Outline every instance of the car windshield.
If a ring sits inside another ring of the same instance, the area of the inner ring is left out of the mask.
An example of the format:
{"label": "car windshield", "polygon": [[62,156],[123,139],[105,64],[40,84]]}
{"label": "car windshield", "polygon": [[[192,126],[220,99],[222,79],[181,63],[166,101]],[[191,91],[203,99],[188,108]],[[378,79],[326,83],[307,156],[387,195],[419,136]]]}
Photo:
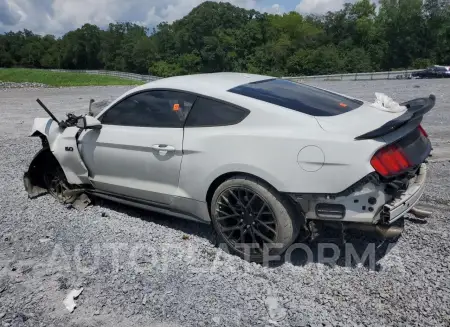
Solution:
{"label": "car windshield", "polygon": [[281,79],[270,79],[238,86],[228,91],[277,105],[313,116],[333,116],[345,113],[355,109],[361,106],[363,102],[340,95],[324,90],[318,88]]}

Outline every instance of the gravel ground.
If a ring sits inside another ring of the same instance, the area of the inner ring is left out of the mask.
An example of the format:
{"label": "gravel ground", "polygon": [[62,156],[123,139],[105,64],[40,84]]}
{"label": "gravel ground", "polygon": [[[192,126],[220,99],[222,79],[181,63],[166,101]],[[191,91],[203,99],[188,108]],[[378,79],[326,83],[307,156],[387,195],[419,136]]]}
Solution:
{"label": "gravel ground", "polygon": [[49,87],[48,85],[40,83],[28,82],[19,83],[13,82],[8,82],[0,81],[0,89],[22,88],[40,88]]}
{"label": "gravel ground", "polygon": [[[217,248],[212,244],[207,226],[104,202],[81,212],[64,208],[47,195],[30,201],[22,186],[22,175],[34,154],[40,147],[39,140],[27,138],[34,117],[46,115],[34,101],[38,96],[61,119],[67,112],[86,112],[90,98],[108,101],[124,92],[129,87],[93,87],[85,88],[0,90],[0,152],[2,156],[0,170],[0,323],[5,326],[320,326],[450,326],[450,249],[448,216],[450,190],[449,157],[445,155],[449,145],[450,103],[448,96],[450,81],[398,81],[315,83],[322,86],[369,100],[373,100],[375,91],[385,92],[399,101],[435,93],[438,99],[437,107],[428,114],[424,125],[433,139],[438,154],[430,165],[430,177],[422,204],[434,207],[434,213],[427,223],[407,216],[404,235],[394,244],[377,244],[376,263],[367,260],[361,265],[354,259],[349,266],[344,263],[352,249],[340,252],[340,259],[334,264],[326,264],[320,256],[319,245],[310,245],[315,257],[310,261],[301,249],[293,253],[291,262],[266,267],[248,263]],[[84,287],[73,314],[66,310],[62,302],[69,291],[80,287]],[[359,255],[369,246],[369,240],[350,238],[346,246],[354,245]]]}

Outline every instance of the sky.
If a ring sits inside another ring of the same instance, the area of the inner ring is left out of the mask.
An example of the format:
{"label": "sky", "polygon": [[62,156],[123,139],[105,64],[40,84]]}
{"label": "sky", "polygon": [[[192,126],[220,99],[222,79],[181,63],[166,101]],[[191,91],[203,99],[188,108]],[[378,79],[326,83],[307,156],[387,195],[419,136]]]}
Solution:
{"label": "sky", "polygon": [[[87,23],[95,24],[101,27],[106,27],[110,22],[123,21],[132,22],[150,27],[155,26],[162,21],[172,22],[186,15],[195,7],[206,0],[0,0],[0,32],[13,31],[28,29],[38,34],[52,34],[60,36]],[[296,11],[303,14],[312,13],[322,13],[342,8],[343,2],[354,2],[354,0],[228,0],[231,4],[248,9],[254,9],[275,14],[292,11]]]}

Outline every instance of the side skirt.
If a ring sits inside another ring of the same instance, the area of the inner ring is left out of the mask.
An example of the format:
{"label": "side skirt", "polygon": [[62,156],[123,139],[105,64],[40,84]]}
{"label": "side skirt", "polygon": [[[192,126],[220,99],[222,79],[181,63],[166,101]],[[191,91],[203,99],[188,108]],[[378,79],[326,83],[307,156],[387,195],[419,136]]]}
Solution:
{"label": "side skirt", "polygon": [[198,222],[204,223],[208,223],[210,222],[193,215],[188,213],[175,210],[171,207],[145,200],[133,198],[97,190],[86,190],[86,192],[95,196],[123,204],[139,208],[150,211],[152,211],[167,215]]}

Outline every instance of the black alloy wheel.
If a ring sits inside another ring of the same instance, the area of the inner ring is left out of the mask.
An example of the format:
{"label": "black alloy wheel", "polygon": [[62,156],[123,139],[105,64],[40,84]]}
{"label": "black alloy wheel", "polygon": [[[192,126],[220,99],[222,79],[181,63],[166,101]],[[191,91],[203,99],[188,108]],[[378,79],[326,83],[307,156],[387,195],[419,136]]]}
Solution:
{"label": "black alloy wheel", "polygon": [[225,249],[249,261],[265,263],[277,257],[282,255],[297,238],[305,223],[304,215],[296,209],[288,197],[282,194],[269,184],[255,177],[246,175],[237,175],[225,180],[215,191],[210,202],[210,210],[212,225],[217,234],[219,247],[225,245]]}
{"label": "black alloy wheel", "polygon": [[216,221],[218,224],[221,232],[226,240],[238,247],[244,244],[251,244],[250,249],[250,255],[262,255],[263,253],[265,244],[270,243],[275,243],[277,238],[277,222],[272,210],[267,202],[255,192],[247,188],[241,187],[230,187],[221,193],[219,197],[218,205],[216,209]]}

